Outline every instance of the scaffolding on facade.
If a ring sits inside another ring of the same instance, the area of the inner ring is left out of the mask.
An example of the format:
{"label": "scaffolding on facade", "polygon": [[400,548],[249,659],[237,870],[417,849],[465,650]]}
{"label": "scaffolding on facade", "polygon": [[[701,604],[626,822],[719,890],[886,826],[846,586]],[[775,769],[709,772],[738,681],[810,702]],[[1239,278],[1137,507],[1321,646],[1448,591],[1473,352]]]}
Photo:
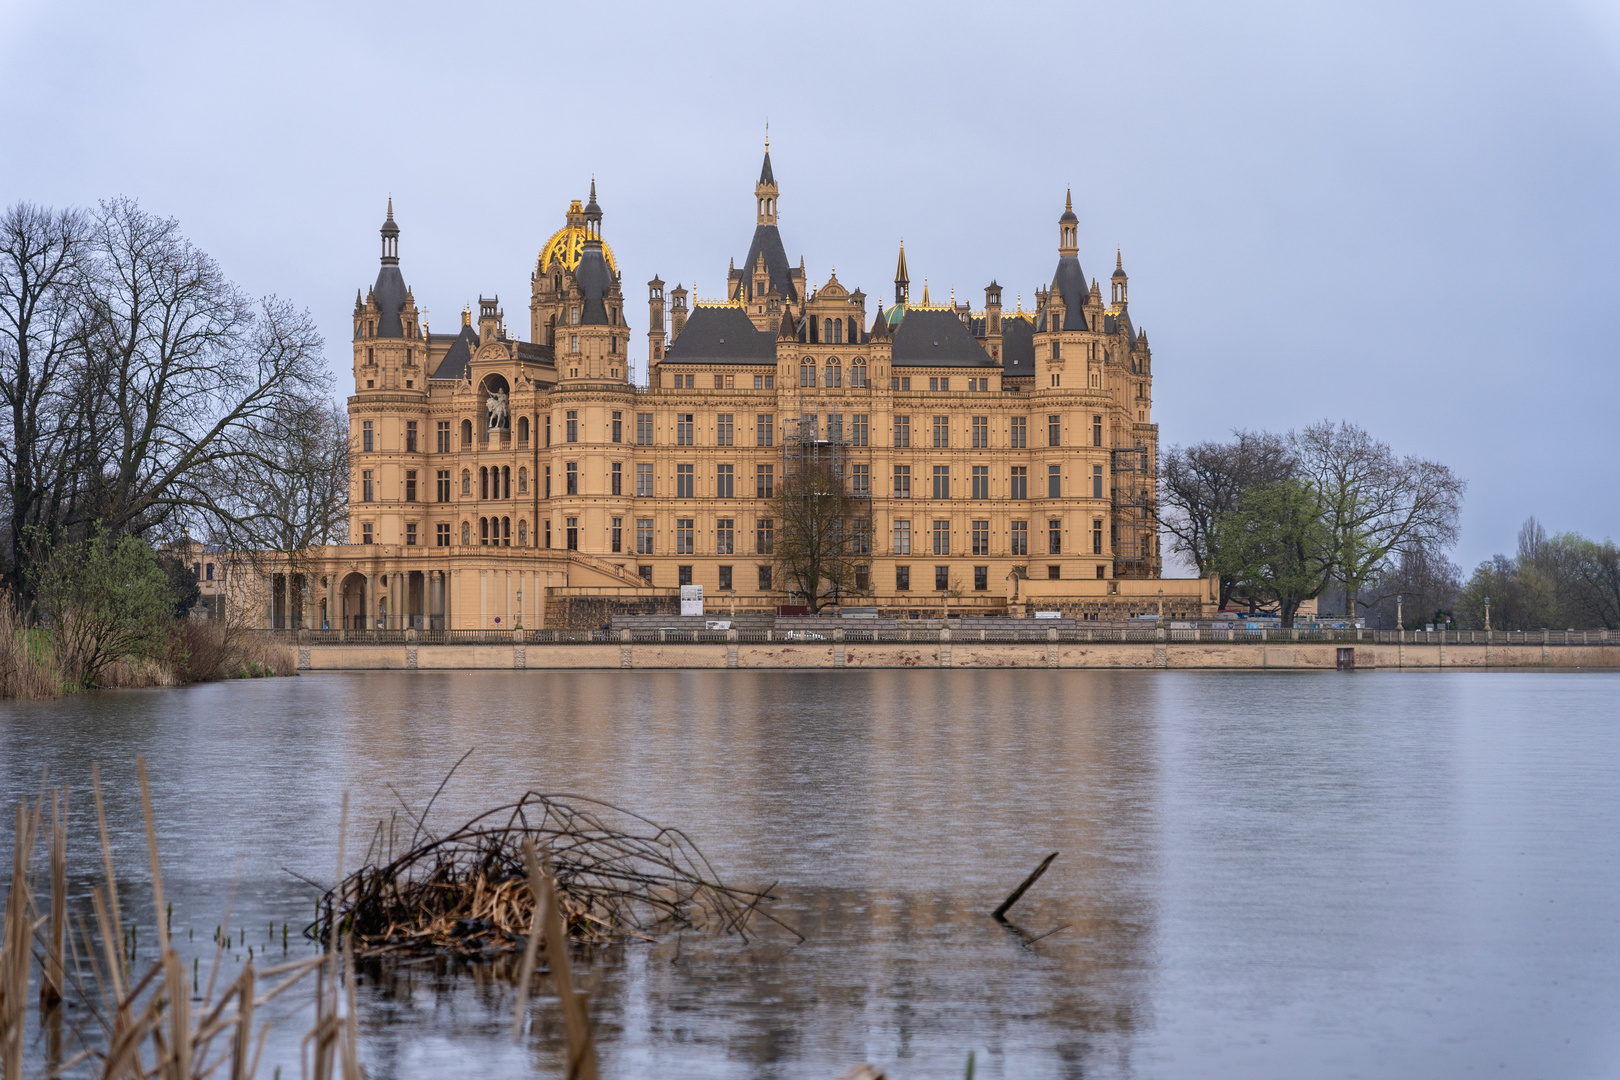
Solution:
{"label": "scaffolding on facade", "polygon": [[797,415],[786,420],[783,433],[783,484],[789,485],[808,472],[824,470],[836,479],[844,495],[843,511],[834,540],[845,562],[853,564],[853,573],[843,589],[835,589],[834,602],[838,603],[847,588],[862,594],[870,589],[870,559],[873,547],[873,518],[870,464],[851,461],[853,444],[843,416],[835,411],[819,416],[813,404],[800,394],[796,407]]}
{"label": "scaffolding on facade", "polygon": [[1158,578],[1161,570],[1156,511],[1156,479],[1148,445],[1139,439],[1132,446],[1113,449],[1111,453],[1112,475],[1112,512],[1111,547],[1114,557],[1114,577],[1130,579]]}

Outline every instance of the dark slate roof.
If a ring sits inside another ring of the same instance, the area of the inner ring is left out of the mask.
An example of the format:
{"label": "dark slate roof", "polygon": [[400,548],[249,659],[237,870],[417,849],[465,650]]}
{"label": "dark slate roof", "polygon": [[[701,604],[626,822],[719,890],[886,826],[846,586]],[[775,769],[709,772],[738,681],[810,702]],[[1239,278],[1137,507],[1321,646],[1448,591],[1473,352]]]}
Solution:
{"label": "dark slate roof", "polygon": [[463,326],[457,335],[432,334],[429,339],[430,346],[450,340],[450,347],[434,372],[430,375],[430,379],[462,379],[466,376],[472,354],[480,344],[478,334],[472,326]]}
{"label": "dark slate roof", "polygon": [[775,185],[775,182],[768,150],[765,153],[759,183]]}
{"label": "dark slate roof", "polygon": [[745,311],[737,307],[698,307],[693,310],[680,335],[666,353],[661,363],[774,365],[776,361],[776,333],[756,330]]}
{"label": "dark slate roof", "polygon": [[384,338],[400,338],[404,336],[400,314],[405,306],[407,295],[407,287],[397,264],[383,264],[381,268],[372,292],[380,313],[376,337]]}
{"label": "dark slate roof", "polygon": [[599,241],[587,241],[574,273],[584,300],[584,308],[580,321],[582,325],[607,325],[609,321],[605,301],[612,284],[612,273],[606,262]]}
{"label": "dark slate roof", "polygon": [[537,363],[555,366],[555,351],[554,346],[540,343],[518,341],[516,345],[518,359],[530,363]]}
{"label": "dark slate roof", "polygon": [[[1076,256],[1062,256],[1054,275],[1051,288],[1061,294],[1065,309],[1063,330],[1087,330],[1084,313],[1084,305],[1090,294],[1089,285]],[[1038,330],[1046,332],[1046,317],[1043,312]]]}
{"label": "dark slate roof", "polygon": [[1035,371],[1034,325],[1032,321],[1024,318],[1012,318],[1004,317],[1002,321],[1002,339],[1001,348],[1004,374],[1005,378],[1033,378]]}
{"label": "dark slate roof", "polygon": [[957,314],[948,310],[940,311],[908,309],[895,331],[892,349],[892,363],[896,366],[921,367],[967,367],[992,366],[996,364],[972,336]]}
{"label": "dark slate roof", "polygon": [[751,287],[753,270],[759,256],[763,251],[768,272],[768,285],[776,290],[787,301],[796,302],[798,297],[792,281],[791,268],[777,228],[773,225],[758,225],[747,255],[740,267],[746,290]]}
{"label": "dark slate roof", "polygon": [[1130,344],[1134,346],[1137,339],[1136,331],[1131,321],[1127,310],[1123,310],[1118,315],[1108,314],[1104,316],[1104,333],[1113,334],[1123,328]]}

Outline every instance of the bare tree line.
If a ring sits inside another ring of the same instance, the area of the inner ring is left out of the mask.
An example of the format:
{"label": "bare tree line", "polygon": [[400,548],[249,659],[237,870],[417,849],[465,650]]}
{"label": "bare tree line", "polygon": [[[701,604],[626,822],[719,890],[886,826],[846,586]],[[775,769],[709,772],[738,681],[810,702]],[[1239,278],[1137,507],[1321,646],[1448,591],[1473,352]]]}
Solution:
{"label": "bare tree line", "polygon": [[217,263],[183,236],[176,221],[145,212],[132,200],[119,197],[86,209],[56,210],[19,202],[0,215],[0,532],[5,533],[0,582],[26,605],[36,596],[40,571],[51,557],[102,534],[130,534],[156,543],[190,529],[199,537],[240,548],[294,552],[344,538],[348,441],[346,416],[330,399],[334,384],[326,368],[321,339],[308,313],[275,296],[252,299],[228,279]]}
{"label": "bare tree line", "polygon": [[1324,422],[1285,434],[1238,431],[1232,440],[1172,448],[1161,463],[1161,523],[1175,551],[1192,562],[1200,575],[1221,575],[1220,606],[1274,607],[1288,627],[1302,604],[1334,588],[1342,592],[1346,616],[1358,617],[1382,601],[1393,576],[1441,561],[1456,540],[1464,482],[1441,463],[1398,454],[1354,424]]}

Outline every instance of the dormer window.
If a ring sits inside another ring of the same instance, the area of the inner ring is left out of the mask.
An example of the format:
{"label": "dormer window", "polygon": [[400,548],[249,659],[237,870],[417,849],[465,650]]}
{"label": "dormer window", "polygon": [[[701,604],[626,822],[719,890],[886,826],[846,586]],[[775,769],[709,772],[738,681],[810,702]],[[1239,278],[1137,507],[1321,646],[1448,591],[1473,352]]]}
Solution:
{"label": "dormer window", "polygon": [[576,306],[570,308],[570,323],[576,325],[579,323],[579,308]]}

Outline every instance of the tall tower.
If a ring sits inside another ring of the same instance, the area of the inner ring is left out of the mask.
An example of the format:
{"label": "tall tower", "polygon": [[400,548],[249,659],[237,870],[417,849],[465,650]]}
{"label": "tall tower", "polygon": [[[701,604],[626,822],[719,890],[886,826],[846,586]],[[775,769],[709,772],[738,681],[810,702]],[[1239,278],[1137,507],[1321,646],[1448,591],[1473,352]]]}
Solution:
{"label": "tall tower", "polygon": [[648,331],[649,351],[649,369],[661,360],[666,343],[664,328],[664,282],[656,276],[649,283],[649,327]]}
{"label": "tall tower", "polygon": [[1128,278],[1122,266],[1122,253],[1116,249],[1116,268],[1111,277],[1112,294],[1111,301],[1116,308],[1123,308],[1127,305],[1128,291]]}
{"label": "tall tower", "polygon": [[1066,204],[1064,214],[1059,218],[1060,232],[1060,256],[1077,257],[1078,251],[1077,233],[1078,229],[1078,218],[1072,207],[1072,191],[1066,188]]}
{"label": "tall tower", "polygon": [[895,305],[903,305],[908,302],[910,281],[908,273],[903,239],[900,244],[897,266],[894,282],[895,288]]}
{"label": "tall tower", "polygon": [[774,177],[769,154],[769,142],[767,136],[761,174],[756,184],[757,226],[777,226],[777,209],[778,187]]}

